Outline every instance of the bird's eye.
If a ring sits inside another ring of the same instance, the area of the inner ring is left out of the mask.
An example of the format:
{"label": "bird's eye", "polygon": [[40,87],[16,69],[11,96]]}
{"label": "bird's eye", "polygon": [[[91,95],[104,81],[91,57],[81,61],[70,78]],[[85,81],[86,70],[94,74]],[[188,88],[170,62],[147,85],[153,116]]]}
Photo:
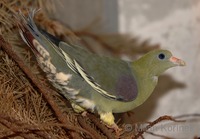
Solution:
{"label": "bird's eye", "polygon": [[165,55],[162,53],[158,55],[158,58],[162,60],[165,59]]}

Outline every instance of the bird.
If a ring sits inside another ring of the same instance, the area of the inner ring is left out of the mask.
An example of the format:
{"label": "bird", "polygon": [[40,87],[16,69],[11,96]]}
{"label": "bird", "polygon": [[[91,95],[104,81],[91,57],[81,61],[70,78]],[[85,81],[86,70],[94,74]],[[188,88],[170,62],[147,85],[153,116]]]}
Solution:
{"label": "bird", "polygon": [[37,60],[38,65],[45,73],[48,80],[57,90],[65,98],[71,103],[71,105],[75,112],[79,113],[90,112],[99,114],[100,120],[110,128],[112,128],[116,131],[120,130],[115,122],[115,119],[112,113],[121,113],[130,111],[144,103],[152,93],[157,84],[159,76],[168,69],[178,66],[185,66],[185,62],[182,60],[173,56],[171,52],[167,50],[159,49],[153,50],[147,53],[140,58],[134,61],[126,61],[115,57],[98,55],[93,53],[81,46],[64,42],[44,30],[40,29],[34,22],[34,17],[37,11],[35,10],[31,10],[26,17],[20,11],[17,16],[17,24],[19,29],[19,33],[23,41],[29,46]]}

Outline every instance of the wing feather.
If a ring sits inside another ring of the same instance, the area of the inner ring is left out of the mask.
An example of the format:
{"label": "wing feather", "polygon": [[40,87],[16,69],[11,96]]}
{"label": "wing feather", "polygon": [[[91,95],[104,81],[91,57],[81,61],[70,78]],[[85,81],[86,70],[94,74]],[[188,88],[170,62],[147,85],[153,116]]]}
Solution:
{"label": "wing feather", "polygon": [[73,64],[73,68],[75,68],[79,75],[95,90],[99,93],[111,99],[113,99],[123,101],[131,101],[135,99],[137,95],[138,92],[137,87],[137,83],[133,74],[130,66],[129,63],[119,59],[107,57],[100,56],[92,53],[79,46],[70,46],[67,44],[63,42],[62,41],[59,45],[60,50],[66,54],[63,55],[68,55],[68,57],[70,57]]}

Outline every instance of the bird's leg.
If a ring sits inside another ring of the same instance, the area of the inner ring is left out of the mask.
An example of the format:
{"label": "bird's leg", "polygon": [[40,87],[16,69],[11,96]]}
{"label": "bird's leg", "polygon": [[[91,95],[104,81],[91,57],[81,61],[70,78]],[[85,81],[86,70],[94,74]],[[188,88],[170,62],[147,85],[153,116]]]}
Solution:
{"label": "bird's leg", "polygon": [[113,129],[116,133],[116,135],[119,135],[119,132],[123,129],[120,129],[114,121],[114,117],[112,113],[110,112],[106,112],[108,113],[100,113],[100,119],[105,123],[107,127]]}
{"label": "bird's leg", "polygon": [[87,111],[85,111],[85,109],[78,105],[74,103],[71,103],[71,105],[73,109],[76,113],[81,113],[82,116],[86,116],[87,115]]}

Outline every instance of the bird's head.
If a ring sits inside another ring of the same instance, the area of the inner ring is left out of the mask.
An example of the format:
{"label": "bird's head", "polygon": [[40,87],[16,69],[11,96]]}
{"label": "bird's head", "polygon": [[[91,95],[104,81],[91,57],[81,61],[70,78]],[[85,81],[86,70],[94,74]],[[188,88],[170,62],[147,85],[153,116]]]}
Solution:
{"label": "bird's head", "polygon": [[147,71],[153,76],[158,76],[166,70],[172,67],[179,66],[185,66],[185,62],[184,61],[173,56],[171,52],[167,50],[162,50],[158,49],[160,50],[155,50],[150,52],[146,54],[138,60],[136,61],[139,65],[139,62],[142,66],[143,64],[142,68],[146,68]]}

